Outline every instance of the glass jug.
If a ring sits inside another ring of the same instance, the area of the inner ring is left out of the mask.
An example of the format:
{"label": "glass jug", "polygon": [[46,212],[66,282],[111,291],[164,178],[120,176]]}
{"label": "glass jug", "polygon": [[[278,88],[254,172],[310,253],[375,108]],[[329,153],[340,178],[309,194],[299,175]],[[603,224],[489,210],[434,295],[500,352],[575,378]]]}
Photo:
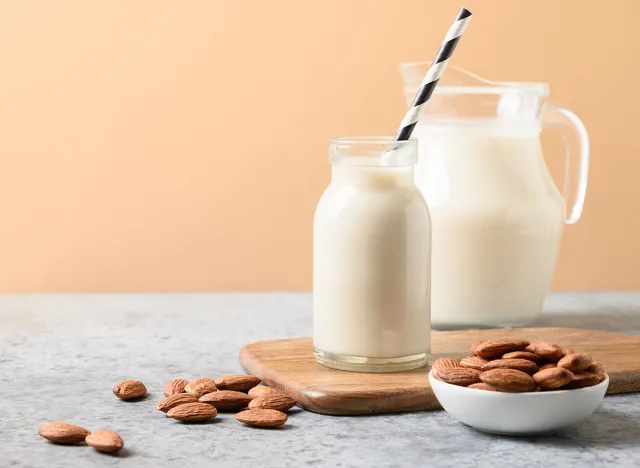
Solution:
{"label": "glass jug", "polygon": [[[577,116],[568,110],[545,102],[548,92],[547,84],[538,83],[492,82],[450,65],[425,108],[412,136],[418,139],[419,164],[415,167],[415,181],[429,205],[432,225],[432,327],[439,329],[521,326],[533,322],[540,312],[552,278],[564,223],[573,225],[580,217],[586,193],[589,158],[589,141],[585,127]],[[564,139],[566,151],[565,177],[561,195],[551,178],[541,152],[540,133],[543,128],[556,129]],[[410,104],[430,64],[423,62],[400,65],[407,103]]]}

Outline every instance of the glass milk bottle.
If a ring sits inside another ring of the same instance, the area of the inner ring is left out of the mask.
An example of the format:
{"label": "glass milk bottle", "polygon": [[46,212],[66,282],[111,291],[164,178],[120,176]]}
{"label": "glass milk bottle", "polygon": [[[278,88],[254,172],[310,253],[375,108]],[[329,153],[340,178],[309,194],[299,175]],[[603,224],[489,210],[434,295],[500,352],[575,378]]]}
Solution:
{"label": "glass milk bottle", "polygon": [[[441,330],[472,327],[520,326],[532,323],[540,313],[553,273],[564,225],[575,223],[580,217],[587,187],[589,144],[587,133],[580,119],[570,111],[545,102],[549,89],[542,83],[491,82],[456,67],[449,67],[419,119],[412,136],[419,140],[419,163],[416,167],[416,183],[428,202],[432,223],[432,326]],[[543,157],[540,133],[545,127],[557,132],[564,138],[566,150],[566,172],[561,193],[554,184]],[[401,66],[407,102],[411,101],[430,63],[414,63]]]}
{"label": "glass milk bottle", "polygon": [[395,142],[389,137],[336,138],[330,142],[329,160],[332,165],[332,180],[319,201],[315,214],[313,233],[313,297],[314,353],[319,364],[338,369],[367,372],[385,372],[412,369],[426,364],[430,348],[430,217],[425,201],[414,183],[414,165],[417,161],[417,144],[414,140]]}

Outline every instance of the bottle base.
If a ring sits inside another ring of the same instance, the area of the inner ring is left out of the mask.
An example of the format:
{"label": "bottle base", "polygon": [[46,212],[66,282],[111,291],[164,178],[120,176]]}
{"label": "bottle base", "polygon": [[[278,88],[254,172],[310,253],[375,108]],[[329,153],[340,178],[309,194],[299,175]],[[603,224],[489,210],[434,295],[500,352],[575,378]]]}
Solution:
{"label": "bottle base", "polygon": [[536,317],[529,319],[509,321],[506,320],[493,323],[474,323],[472,322],[464,323],[431,322],[431,331],[451,331],[475,329],[495,329],[518,328],[526,327],[532,325],[535,321]]}
{"label": "bottle base", "polygon": [[357,356],[353,356],[335,353],[325,352],[314,347],[314,356],[317,362],[323,366],[335,369],[354,372],[379,373],[396,372],[410,370],[422,367],[426,365],[428,361],[429,353],[422,353],[408,356],[392,358],[372,358]]}

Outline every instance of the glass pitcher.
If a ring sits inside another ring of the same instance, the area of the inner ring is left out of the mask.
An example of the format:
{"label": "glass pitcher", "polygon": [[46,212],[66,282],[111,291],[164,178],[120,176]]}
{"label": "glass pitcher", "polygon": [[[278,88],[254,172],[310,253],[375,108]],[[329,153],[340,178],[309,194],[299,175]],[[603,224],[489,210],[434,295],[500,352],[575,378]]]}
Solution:
{"label": "glass pitcher", "polygon": [[[491,82],[462,69],[449,66],[422,114],[412,136],[418,139],[419,164],[415,167],[415,180],[430,208],[432,227],[432,327],[439,329],[522,326],[533,322],[540,312],[552,277],[564,224],[574,224],[581,216],[587,185],[589,158],[589,142],[586,130],[580,119],[569,110],[545,102],[548,92],[547,84],[538,83]],[[565,176],[561,195],[551,178],[541,152],[540,133],[543,128],[556,129],[564,139],[566,151]],[[405,96],[410,104],[430,64],[423,62],[402,64],[400,70],[404,80]]]}

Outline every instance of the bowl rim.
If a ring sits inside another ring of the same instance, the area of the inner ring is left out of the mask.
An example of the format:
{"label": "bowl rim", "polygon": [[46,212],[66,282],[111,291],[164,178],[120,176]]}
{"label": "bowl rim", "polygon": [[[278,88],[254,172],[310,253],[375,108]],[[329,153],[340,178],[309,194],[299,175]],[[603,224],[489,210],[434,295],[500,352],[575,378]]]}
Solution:
{"label": "bowl rim", "polygon": [[[493,395],[503,398],[521,397],[524,395],[541,398],[548,397],[552,395],[563,395],[568,393],[575,394],[576,392],[587,391],[594,391],[602,386],[608,386],[609,382],[609,375],[605,371],[605,377],[602,382],[591,386],[575,389],[556,390],[541,392],[528,392],[512,393],[508,392],[486,391],[477,392],[477,389],[473,389],[448,383],[437,379],[433,375],[433,370],[429,370],[428,378],[433,389],[433,381],[439,382],[435,385],[444,384],[443,386],[453,387],[461,390],[464,392],[474,392],[474,394]],[[492,395],[488,398],[494,398]]]}

